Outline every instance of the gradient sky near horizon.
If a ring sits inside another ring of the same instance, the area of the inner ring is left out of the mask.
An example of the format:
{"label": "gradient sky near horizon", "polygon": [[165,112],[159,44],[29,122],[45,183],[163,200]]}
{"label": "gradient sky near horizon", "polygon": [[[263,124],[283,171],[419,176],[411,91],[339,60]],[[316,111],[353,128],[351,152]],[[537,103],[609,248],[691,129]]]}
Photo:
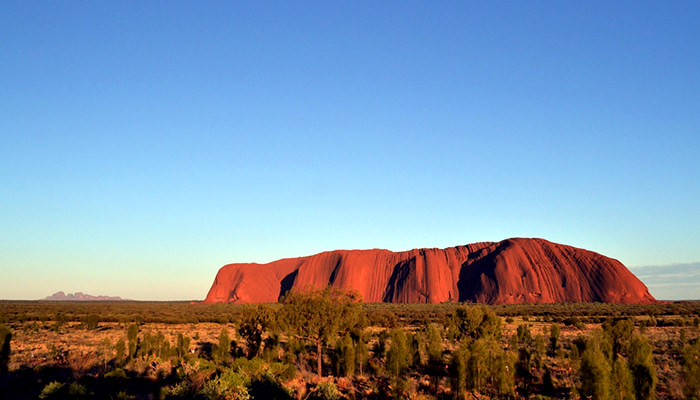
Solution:
{"label": "gradient sky near horizon", "polygon": [[[203,299],[221,265],[233,262],[265,262],[335,249],[443,247],[515,237],[538,237],[599,252],[633,267],[700,263],[700,2],[581,1],[473,2],[355,1],[349,2],[5,1],[0,12],[0,299],[39,299],[60,290],[147,300]],[[669,293],[692,297],[686,286],[671,287]],[[692,273],[690,283],[699,283],[700,275]]]}

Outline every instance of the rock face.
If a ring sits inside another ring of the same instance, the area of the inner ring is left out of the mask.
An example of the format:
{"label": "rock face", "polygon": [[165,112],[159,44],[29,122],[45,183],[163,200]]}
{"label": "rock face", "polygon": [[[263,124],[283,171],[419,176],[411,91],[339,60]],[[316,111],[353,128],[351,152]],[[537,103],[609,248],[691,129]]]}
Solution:
{"label": "rock face", "polygon": [[401,252],[393,252],[386,250],[341,250],[326,252],[306,257],[284,259],[265,264],[229,264],[220,269],[204,303],[250,303],[275,302],[290,289],[310,287],[320,288],[330,285],[340,289],[357,291],[365,302],[420,303],[437,303],[445,301],[463,301],[492,304],[573,302],[652,303],[656,301],[643,283],[618,261],[593,252],[540,239],[513,238],[498,242],[479,243],[442,249],[417,249]]}

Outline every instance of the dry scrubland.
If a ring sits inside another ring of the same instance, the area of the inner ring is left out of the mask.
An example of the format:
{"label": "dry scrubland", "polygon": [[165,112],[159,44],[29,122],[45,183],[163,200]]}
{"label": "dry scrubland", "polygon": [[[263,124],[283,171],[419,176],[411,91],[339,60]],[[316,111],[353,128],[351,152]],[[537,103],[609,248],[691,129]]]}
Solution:
{"label": "dry scrubland", "polygon": [[690,302],[643,305],[578,304],[483,306],[452,304],[425,305],[357,304],[351,295],[330,290],[289,297],[285,303],[251,306],[136,302],[92,303],[0,302],[0,393],[0,399],[70,398],[75,399],[382,399],[539,398],[662,399],[700,398],[700,303]]}

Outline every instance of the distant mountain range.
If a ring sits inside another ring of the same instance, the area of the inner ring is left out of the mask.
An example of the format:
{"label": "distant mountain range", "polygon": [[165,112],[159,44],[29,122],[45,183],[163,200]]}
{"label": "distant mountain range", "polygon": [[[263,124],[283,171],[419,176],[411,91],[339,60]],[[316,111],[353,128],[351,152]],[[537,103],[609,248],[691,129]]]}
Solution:
{"label": "distant mountain range", "polygon": [[72,293],[67,294],[62,291],[59,291],[50,296],[42,299],[48,301],[123,301],[128,300],[117,296],[94,296],[80,292]]}

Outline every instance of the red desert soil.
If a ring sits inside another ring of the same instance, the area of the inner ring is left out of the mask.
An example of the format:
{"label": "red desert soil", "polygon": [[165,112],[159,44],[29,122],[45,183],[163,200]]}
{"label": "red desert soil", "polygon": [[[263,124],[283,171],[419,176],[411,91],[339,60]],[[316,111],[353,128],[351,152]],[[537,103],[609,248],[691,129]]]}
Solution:
{"label": "red desert soil", "polygon": [[420,303],[439,303],[445,301],[465,301],[493,304],[575,302],[642,303],[656,302],[644,284],[620,262],[591,251],[554,243],[541,239],[512,238],[496,243],[492,242],[478,243],[444,249],[417,249],[401,252],[393,252],[386,250],[336,250],[305,257],[284,259],[265,264],[229,264],[220,269],[204,303],[252,303],[275,302],[290,289],[312,287],[321,288],[330,285],[340,289],[357,291],[365,302]]}

